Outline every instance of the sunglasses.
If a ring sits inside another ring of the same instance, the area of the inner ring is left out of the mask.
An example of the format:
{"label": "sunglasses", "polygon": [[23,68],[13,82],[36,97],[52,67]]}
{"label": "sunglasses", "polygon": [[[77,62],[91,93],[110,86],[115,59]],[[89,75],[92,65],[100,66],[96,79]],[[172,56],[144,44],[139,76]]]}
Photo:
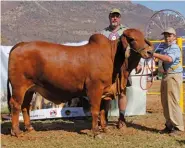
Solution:
{"label": "sunglasses", "polygon": [[113,13],[109,15],[111,16],[110,17],[112,18],[117,17],[115,18],[120,18],[122,16],[118,13]]}

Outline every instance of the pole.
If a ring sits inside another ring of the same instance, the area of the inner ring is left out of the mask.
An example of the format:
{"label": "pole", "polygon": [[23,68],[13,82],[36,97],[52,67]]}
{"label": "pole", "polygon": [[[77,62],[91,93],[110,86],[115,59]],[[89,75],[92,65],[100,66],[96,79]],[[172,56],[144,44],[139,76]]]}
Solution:
{"label": "pole", "polygon": [[[183,94],[184,96],[183,90],[184,92],[183,87],[183,82],[180,89],[180,102],[179,103],[182,111],[184,114],[184,97]],[[183,42],[182,38],[177,38],[177,43],[181,50],[181,55],[183,54],[182,48],[183,46]],[[182,60],[182,56],[181,56],[180,61],[181,65],[183,65]]]}

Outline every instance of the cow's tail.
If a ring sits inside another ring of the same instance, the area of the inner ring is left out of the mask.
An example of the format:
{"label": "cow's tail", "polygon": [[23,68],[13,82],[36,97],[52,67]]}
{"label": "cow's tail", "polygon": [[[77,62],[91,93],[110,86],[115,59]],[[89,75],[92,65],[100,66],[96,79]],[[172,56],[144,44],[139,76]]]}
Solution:
{"label": "cow's tail", "polygon": [[11,112],[11,105],[10,104],[11,94],[10,90],[9,83],[10,82],[8,78],[7,83],[7,102],[9,111]]}

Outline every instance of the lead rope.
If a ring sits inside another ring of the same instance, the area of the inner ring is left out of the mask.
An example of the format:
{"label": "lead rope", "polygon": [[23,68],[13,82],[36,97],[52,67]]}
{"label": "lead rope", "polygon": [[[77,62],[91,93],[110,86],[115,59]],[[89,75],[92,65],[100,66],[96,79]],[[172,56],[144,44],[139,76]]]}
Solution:
{"label": "lead rope", "polygon": [[[153,57],[151,63],[151,68],[150,68],[147,60],[144,61],[144,67],[142,71],[142,73],[140,79],[140,86],[142,90],[148,90],[153,84]],[[145,67],[149,69],[150,70],[152,74],[151,78],[151,82],[149,86],[146,84],[147,85],[145,89],[142,85],[142,80],[143,76],[147,76],[146,80],[148,78],[148,70],[146,75],[144,75]]]}
{"label": "lead rope", "polygon": [[[140,79],[140,86],[142,90],[149,90],[147,89],[151,88],[152,84],[153,86],[154,75],[153,77],[154,66],[153,68],[154,57],[152,57],[151,60],[151,69],[148,63],[148,61],[146,58],[144,61],[144,67],[142,71],[142,73]],[[146,88],[143,88],[141,81],[143,76],[148,76],[147,77],[146,79],[148,79],[149,73],[148,75],[148,69],[147,71],[147,74],[145,75],[144,73],[143,75],[145,68],[146,65],[146,68],[149,69],[150,73],[151,71],[151,81],[149,82],[151,82],[149,86],[146,86]],[[154,51],[154,52],[160,47],[161,43],[161,41],[159,44]]]}

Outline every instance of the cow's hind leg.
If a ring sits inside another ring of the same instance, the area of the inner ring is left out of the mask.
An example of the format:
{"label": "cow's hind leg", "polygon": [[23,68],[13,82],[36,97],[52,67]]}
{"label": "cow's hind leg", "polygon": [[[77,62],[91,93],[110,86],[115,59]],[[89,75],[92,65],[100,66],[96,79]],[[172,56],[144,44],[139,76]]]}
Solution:
{"label": "cow's hind leg", "polygon": [[29,132],[34,130],[34,129],[31,124],[30,119],[30,117],[29,113],[31,104],[30,105],[33,96],[33,92],[27,91],[24,97],[24,99],[23,103],[21,107],[24,120],[25,130],[27,130]]}
{"label": "cow's hind leg", "polygon": [[[11,106],[12,123],[11,135],[12,134],[14,136],[20,137],[18,136],[22,135],[22,131],[20,131],[19,124],[19,116],[22,106],[24,99],[25,94],[29,87],[28,87],[25,85],[23,86],[19,86],[21,87],[17,86],[17,88],[15,85],[12,91],[12,96],[9,103]],[[24,84],[26,83],[22,83]]]}
{"label": "cow's hind leg", "polygon": [[11,97],[9,104],[10,104],[11,108],[12,125],[11,134],[12,136],[16,136],[18,137],[22,135],[22,131],[20,131],[19,126],[19,116],[21,109],[21,102],[17,101],[17,98],[15,97]]}

